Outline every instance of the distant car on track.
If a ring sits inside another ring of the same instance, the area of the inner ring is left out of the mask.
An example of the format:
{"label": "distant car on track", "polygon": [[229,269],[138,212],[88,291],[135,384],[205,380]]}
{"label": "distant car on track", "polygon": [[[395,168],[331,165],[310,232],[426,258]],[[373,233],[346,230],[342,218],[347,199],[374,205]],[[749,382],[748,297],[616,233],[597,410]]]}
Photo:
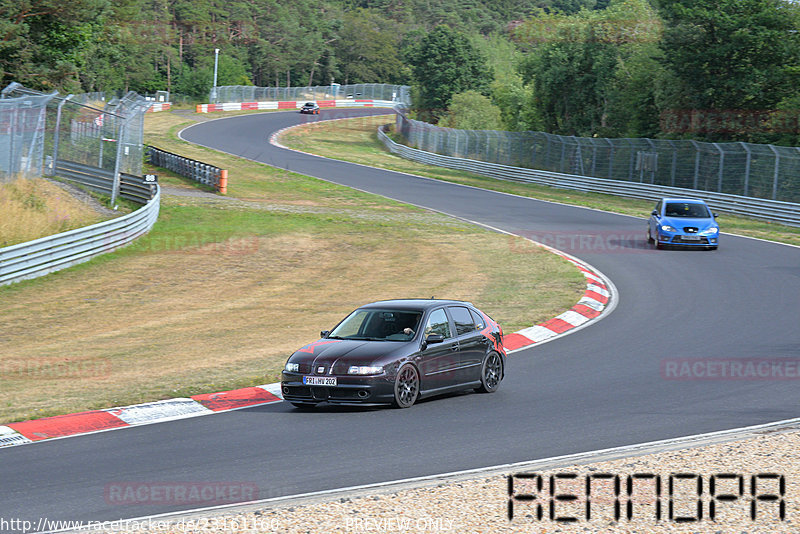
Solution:
{"label": "distant car on track", "polygon": [[648,221],[647,239],[659,249],[669,245],[676,245],[717,249],[719,245],[719,226],[716,220],[717,215],[711,211],[705,202],[700,199],[684,198],[662,198],[656,205]]}
{"label": "distant car on track", "polygon": [[426,300],[411,299],[381,301],[362,306],[350,314],[331,331],[323,331],[320,339],[301,348],[288,359],[282,374],[281,386],[284,399],[301,408],[310,408],[321,402],[333,404],[390,404],[400,408],[408,408],[421,398],[466,389],[489,393],[497,390],[504,376],[506,357],[501,326],[468,302],[430,299]]}
{"label": "distant car on track", "polygon": [[318,104],[314,102],[307,102],[301,107],[300,112],[302,114],[319,114],[320,108]]}

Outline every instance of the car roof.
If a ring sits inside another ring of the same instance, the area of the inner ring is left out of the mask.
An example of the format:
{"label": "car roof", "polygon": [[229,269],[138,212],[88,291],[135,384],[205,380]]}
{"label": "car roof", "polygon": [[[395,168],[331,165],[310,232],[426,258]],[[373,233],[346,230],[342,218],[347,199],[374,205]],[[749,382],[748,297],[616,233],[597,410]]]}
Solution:
{"label": "car roof", "polygon": [[443,305],[466,305],[474,307],[471,303],[463,301],[440,299],[393,299],[370,303],[362,306],[359,308],[383,308],[390,307],[398,309],[421,310],[425,310]]}
{"label": "car roof", "polygon": [[662,198],[662,202],[680,202],[689,203],[706,204],[705,200],[693,198]]}

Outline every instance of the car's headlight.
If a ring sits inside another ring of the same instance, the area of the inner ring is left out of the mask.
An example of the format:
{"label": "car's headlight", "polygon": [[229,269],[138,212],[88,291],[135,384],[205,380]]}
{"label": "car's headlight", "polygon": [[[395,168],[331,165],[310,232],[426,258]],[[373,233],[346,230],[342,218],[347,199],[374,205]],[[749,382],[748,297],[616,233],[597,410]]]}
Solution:
{"label": "car's headlight", "polygon": [[660,228],[662,231],[671,232],[677,232],[677,230],[671,226],[667,225],[661,225]]}
{"label": "car's headlight", "polygon": [[285,370],[288,372],[299,372],[299,364],[297,363],[287,362],[285,366]]}
{"label": "car's headlight", "polygon": [[700,232],[700,235],[716,235],[719,231],[719,229],[715,227],[712,227]]}
{"label": "car's headlight", "polygon": [[361,375],[370,375],[379,374],[383,372],[383,366],[350,366],[348,370],[348,374]]}

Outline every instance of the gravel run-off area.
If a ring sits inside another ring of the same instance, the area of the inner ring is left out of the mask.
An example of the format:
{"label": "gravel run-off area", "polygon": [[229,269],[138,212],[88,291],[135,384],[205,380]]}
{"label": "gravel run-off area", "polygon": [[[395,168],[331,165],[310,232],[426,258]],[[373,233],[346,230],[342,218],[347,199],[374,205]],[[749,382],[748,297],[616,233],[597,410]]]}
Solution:
{"label": "gravel run-off area", "polygon": [[[110,525],[111,530],[130,532],[177,533],[201,532],[314,534],[353,533],[607,533],[800,533],[800,422],[750,433],[748,438],[680,449],[658,447],[662,452],[604,460],[601,453],[575,464],[563,464],[554,469],[520,469],[501,472],[467,474],[407,482],[398,486],[364,488],[206,511],[199,514],[156,518],[138,523]],[[576,519],[570,523],[550,519],[552,513],[556,517]],[[509,475],[513,475],[513,495],[510,499]],[[556,498],[549,494],[553,480]],[[513,519],[509,519],[510,503],[513,507]],[[587,479],[590,504],[587,512]],[[620,518],[614,516],[618,505]],[[627,492],[632,480],[632,494]]]}

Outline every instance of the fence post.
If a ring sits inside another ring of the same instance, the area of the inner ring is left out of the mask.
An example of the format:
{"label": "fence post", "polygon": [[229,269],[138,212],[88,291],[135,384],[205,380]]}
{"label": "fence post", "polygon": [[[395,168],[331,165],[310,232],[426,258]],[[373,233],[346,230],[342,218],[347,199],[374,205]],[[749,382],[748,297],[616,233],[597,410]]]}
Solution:
{"label": "fence post", "polygon": [[775,156],[774,174],[773,179],[773,184],[772,199],[775,200],[777,199],[777,190],[779,171],[780,159],[780,155],[778,151],[772,144],[767,145],[773,152]]}
{"label": "fence post", "polygon": [[19,107],[15,105],[12,115],[10,134],[9,153],[9,176],[12,177],[16,174],[16,167],[15,163],[16,159],[15,154],[15,141],[19,111]]}
{"label": "fence post", "polygon": [[745,173],[743,187],[743,196],[747,196],[749,187],[749,179],[751,167],[751,152],[748,145],[744,142],[739,142],[745,150],[746,154]]}
{"label": "fence post", "polygon": [[701,154],[699,146],[696,141],[690,139],[690,141],[696,150],[695,164],[693,184],[693,189],[697,190],[698,188],[699,167],[700,163],[700,154]]}
{"label": "fence post", "polygon": [[58,155],[60,138],[60,128],[62,116],[62,110],[63,106],[68,100],[74,96],[73,94],[69,94],[63,99],[61,101],[58,106],[55,126],[53,146],[53,157],[52,155],[53,162],[50,175],[55,175],[56,163],[58,159]]}
{"label": "fence post", "polygon": [[628,181],[633,181],[633,175],[635,159],[635,155],[634,151],[635,145],[631,139],[626,139],[629,145],[630,150],[629,165]]}
{"label": "fence post", "polygon": [[613,142],[608,138],[604,138],[609,144],[610,147],[609,156],[608,179],[613,179],[613,164],[615,153],[615,148]]}
{"label": "fence post", "polygon": [[724,156],[725,156],[724,152],[718,143],[712,143],[714,147],[718,150],[720,155],[718,175],[718,184],[717,191],[721,193],[722,191],[723,174],[724,164]]}
{"label": "fence post", "polygon": [[110,203],[113,209],[116,203],[116,198],[119,192],[120,180],[120,164],[122,157],[123,144],[122,139],[124,139],[124,133],[126,122],[123,118],[120,125],[117,136],[117,152],[113,177],[112,182],[111,201]]}
{"label": "fence post", "polygon": [[677,154],[678,152],[673,141],[671,140],[667,140],[672,148],[673,150],[671,166],[671,178],[670,182],[672,187],[676,186],[675,185],[675,179],[677,163]]}

